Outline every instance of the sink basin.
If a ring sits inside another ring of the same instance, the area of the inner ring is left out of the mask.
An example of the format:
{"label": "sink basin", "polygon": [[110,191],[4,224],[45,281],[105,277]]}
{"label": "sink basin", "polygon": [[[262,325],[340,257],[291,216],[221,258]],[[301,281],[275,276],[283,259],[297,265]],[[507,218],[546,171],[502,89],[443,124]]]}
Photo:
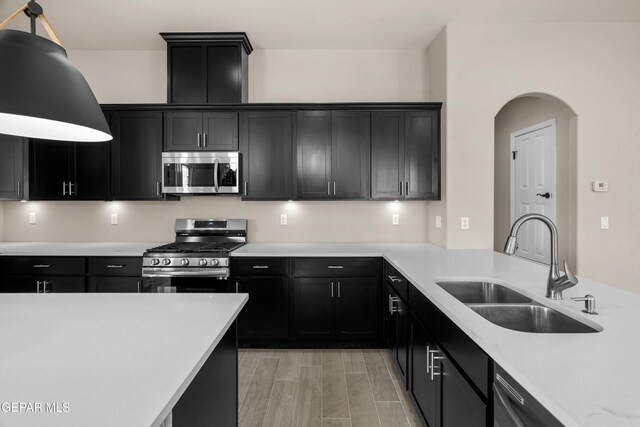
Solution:
{"label": "sink basin", "polygon": [[499,326],[517,331],[535,333],[589,333],[600,332],[599,330],[572,318],[552,308],[532,303],[534,304],[515,304],[511,305],[493,304],[469,305],[470,308],[489,321]]}
{"label": "sink basin", "polygon": [[530,298],[504,286],[495,283],[475,281],[449,281],[445,282],[437,282],[438,285],[457,299],[466,304],[498,304],[529,303],[533,301]]}

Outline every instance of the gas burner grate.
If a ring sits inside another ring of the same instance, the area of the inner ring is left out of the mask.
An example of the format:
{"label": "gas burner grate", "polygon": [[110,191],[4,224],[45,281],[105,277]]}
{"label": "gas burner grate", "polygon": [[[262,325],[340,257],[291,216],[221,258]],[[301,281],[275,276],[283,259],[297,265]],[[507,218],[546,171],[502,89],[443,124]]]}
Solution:
{"label": "gas burner grate", "polygon": [[229,252],[238,247],[242,246],[242,243],[230,242],[174,242],[150,249],[149,252],[183,253],[214,252]]}

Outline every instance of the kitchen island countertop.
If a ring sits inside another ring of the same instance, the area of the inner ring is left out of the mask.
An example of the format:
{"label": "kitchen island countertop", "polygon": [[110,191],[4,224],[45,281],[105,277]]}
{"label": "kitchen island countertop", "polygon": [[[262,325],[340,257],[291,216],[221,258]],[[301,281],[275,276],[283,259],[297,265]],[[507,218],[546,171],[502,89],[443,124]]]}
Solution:
{"label": "kitchen island countertop", "polygon": [[[580,277],[579,285],[564,291],[565,300],[555,301],[544,298],[549,267],[489,250],[446,250],[430,244],[418,243],[249,243],[231,254],[235,257],[266,257],[271,256],[304,257],[381,256],[388,261],[459,327],[565,425],[579,427],[626,426],[640,426],[640,365],[637,361],[640,348],[640,295]],[[513,331],[494,325],[471,310],[437,285],[436,280],[464,279],[487,279],[515,288],[537,300],[585,322],[594,322],[604,328],[603,332],[584,334],[538,334]],[[569,297],[591,294],[596,297],[598,315],[592,316],[582,313],[583,303],[572,301]]]}
{"label": "kitchen island countertop", "polygon": [[[248,299],[247,294],[0,294],[0,426],[119,426],[124,427],[157,426],[163,421],[229,328]],[[32,411],[19,410],[21,404],[31,404]]]}

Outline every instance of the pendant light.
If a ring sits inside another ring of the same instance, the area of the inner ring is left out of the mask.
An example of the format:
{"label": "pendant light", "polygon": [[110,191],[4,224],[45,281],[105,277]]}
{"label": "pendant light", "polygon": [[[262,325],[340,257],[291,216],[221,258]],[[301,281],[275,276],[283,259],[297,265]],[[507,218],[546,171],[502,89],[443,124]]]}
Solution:
{"label": "pendant light", "polygon": [[[42,8],[33,0],[26,5],[20,8],[0,24],[0,133],[32,138],[68,141],[110,141],[112,137],[104,115],[93,93],[81,73],[69,62],[66,52],[43,13]],[[29,16],[31,23],[31,33],[21,31],[1,29],[10,21],[23,12]],[[40,19],[52,41],[35,34],[36,19]]]}

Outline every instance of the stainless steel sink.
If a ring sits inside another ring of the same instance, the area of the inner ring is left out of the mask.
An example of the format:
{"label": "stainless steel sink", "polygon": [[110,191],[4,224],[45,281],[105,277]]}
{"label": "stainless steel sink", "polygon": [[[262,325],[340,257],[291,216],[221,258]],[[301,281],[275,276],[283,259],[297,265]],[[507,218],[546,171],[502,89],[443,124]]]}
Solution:
{"label": "stainless steel sink", "polygon": [[599,332],[599,330],[570,317],[552,308],[536,304],[511,304],[507,305],[497,304],[480,304],[476,305],[469,305],[470,308],[489,321],[499,326],[517,331],[535,333],[590,333]]}
{"label": "stainless steel sink", "polygon": [[531,303],[532,299],[504,286],[495,283],[474,281],[449,281],[445,282],[437,282],[438,285],[457,299],[466,304],[485,304],[489,303],[493,304],[516,303]]}
{"label": "stainless steel sink", "polygon": [[499,326],[516,331],[535,333],[591,333],[603,331],[597,324],[593,326],[571,317],[555,309],[542,304],[519,292],[502,285],[486,281],[441,281],[436,284],[487,320]]}

